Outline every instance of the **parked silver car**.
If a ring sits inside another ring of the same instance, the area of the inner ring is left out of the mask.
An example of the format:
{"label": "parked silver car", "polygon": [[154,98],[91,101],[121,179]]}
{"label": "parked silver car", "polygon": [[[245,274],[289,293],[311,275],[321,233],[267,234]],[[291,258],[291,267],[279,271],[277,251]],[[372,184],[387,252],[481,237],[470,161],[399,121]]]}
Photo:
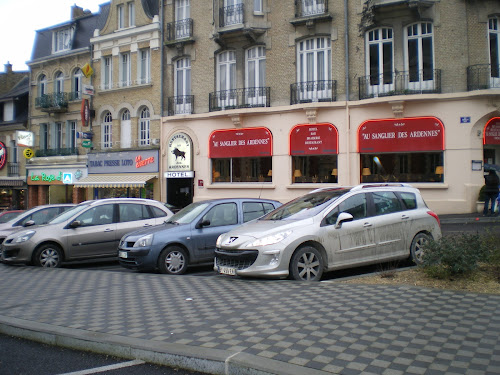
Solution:
{"label": "parked silver car", "polygon": [[5,263],[23,263],[46,267],[59,267],[63,261],[67,261],[99,258],[104,257],[117,256],[117,247],[121,237],[127,233],[136,229],[158,225],[174,214],[161,203],[153,200],[132,198],[110,198],[83,202],[53,220],[46,225],[31,227],[30,229],[17,231],[6,238],[2,246],[3,250],[2,258]]}
{"label": "parked silver car", "polygon": [[422,260],[422,245],[431,238],[438,240],[441,236],[439,217],[427,207],[418,189],[414,188],[407,184],[372,184],[346,188],[320,189],[298,198],[284,205],[255,221],[244,225],[220,236],[217,241],[214,269],[221,274],[249,276],[284,278],[289,276],[296,280],[307,280],[316,281],[321,279],[323,272],[328,271],[412,257],[417,264]]}

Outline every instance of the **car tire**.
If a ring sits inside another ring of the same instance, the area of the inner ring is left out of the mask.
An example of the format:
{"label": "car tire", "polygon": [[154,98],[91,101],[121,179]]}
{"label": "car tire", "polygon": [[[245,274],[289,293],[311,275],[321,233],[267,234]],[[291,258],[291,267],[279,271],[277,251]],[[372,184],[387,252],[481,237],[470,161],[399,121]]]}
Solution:
{"label": "car tire", "polygon": [[311,246],[306,246],[297,250],[292,257],[290,264],[290,275],[294,280],[305,281],[319,281],[322,277],[324,266],[323,258],[319,250]]}
{"label": "car tire", "polygon": [[47,268],[60,268],[63,257],[62,249],[58,246],[53,244],[46,244],[41,246],[36,250],[33,261],[34,265]]}
{"label": "car tire", "polygon": [[418,265],[422,264],[423,260],[423,247],[431,238],[428,234],[422,233],[418,233],[413,239],[411,244],[410,251],[411,260],[416,264]]}
{"label": "car tire", "polygon": [[186,251],[182,248],[178,246],[171,246],[162,251],[159,258],[159,268],[161,273],[166,274],[180,275],[185,273],[187,268],[188,262],[188,257]]}

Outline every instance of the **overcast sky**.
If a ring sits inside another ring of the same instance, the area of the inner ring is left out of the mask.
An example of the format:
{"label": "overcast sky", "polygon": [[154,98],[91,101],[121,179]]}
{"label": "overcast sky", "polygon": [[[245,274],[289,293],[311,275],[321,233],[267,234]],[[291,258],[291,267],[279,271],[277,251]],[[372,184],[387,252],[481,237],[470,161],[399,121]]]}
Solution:
{"label": "overcast sky", "polygon": [[69,21],[71,17],[71,6],[76,5],[89,10],[95,13],[99,10],[99,5],[108,2],[107,0],[0,0],[0,72],[4,72],[4,65],[8,62],[12,63],[14,71],[29,70],[25,62],[30,60],[36,30],[43,29],[64,22]]}

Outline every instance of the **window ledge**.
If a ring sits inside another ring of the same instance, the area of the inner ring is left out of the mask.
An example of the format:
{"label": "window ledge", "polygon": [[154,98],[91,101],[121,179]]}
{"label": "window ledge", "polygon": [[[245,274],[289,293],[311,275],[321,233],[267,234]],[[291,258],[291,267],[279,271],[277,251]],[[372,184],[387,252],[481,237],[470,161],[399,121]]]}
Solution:
{"label": "window ledge", "polygon": [[257,183],[217,183],[205,185],[207,189],[274,189],[277,187],[273,184],[267,183],[261,183],[255,182]]}

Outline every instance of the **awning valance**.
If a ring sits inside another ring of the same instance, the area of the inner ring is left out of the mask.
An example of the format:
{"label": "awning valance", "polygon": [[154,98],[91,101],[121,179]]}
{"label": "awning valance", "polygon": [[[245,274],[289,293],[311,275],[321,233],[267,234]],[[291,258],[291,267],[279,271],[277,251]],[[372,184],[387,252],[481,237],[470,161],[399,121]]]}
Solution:
{"label": "awning valance", "polygon": [[230,158],[253,157],[268,157],[272,156],[272,135],[269,129],[262,127],[254,128],[226,129],[213,131],[210,136],[209,145],[209,158]]}
{"label": "awning valance", "polygon": [[311,155],[338,154],[338,133],[336,128],[332,124],[326,123],[320,124],[309,124],[297,125],[291,130],[290,137],[290,155],[298,156]]}
{"label": "awning valance", "polygon": [[490,119],[485,126],[483,133],[484,134],[483,139],[483,143],[486,145],[500,145],[500,117],[497,117]]}
{"label": "awning valance", "polygon": [[0,179],[0,186],[5,187],[10,187],[8,186],[15,187],[20,187],[24,185],[26,183],[22,180],[16,179]]}
{"label": "awning valance", "polygon": [[73,185],[79,188],[103,188],[144,187],[147,181],[157,177],[157,175],[136,175],[132,174],[126,175],[98,174],[93,174],[95,175],[90,175],[78,181],[75,181]]}

